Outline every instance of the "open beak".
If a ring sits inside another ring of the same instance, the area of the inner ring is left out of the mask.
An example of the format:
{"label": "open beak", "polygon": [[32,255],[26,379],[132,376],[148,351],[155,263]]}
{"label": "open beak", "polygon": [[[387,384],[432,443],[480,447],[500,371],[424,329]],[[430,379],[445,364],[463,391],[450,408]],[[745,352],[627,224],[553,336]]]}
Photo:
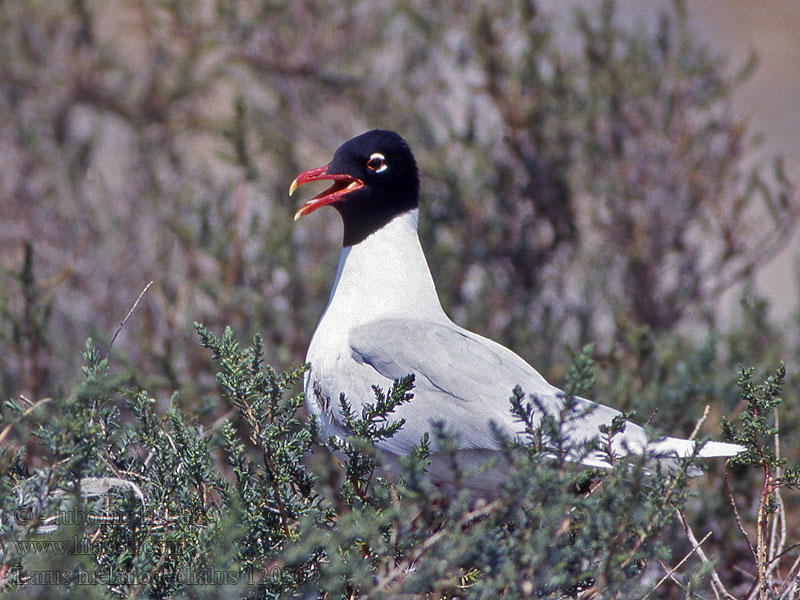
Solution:
{"label": "open beak", "polygon": [[329,188],[302,205],[293,217],[295,221],[304,216],[313,212],[319,208],[337,201],[347,194],[364,186],[364,182],[347,174],[327,174],[327,165],[305,171],[299,175],[291,184],[289,190],[290,197],[297,188],[307,183],[324,180],[330,180],[334,182]]}

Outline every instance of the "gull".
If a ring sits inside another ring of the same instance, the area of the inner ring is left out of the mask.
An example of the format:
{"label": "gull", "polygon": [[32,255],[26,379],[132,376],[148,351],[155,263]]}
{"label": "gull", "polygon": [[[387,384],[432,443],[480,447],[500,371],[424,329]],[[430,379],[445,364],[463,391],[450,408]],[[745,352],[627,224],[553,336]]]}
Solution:
{"label": "gull", "polygon": [[[298,187],[317,181],[333,182],[330,187],[302,205],[295,215],[295,221],[329,204],[340,213],[343,224],[343,244],[329,301],[310,342],[304,383],[306,408],[319,423],[323,440],[348,436],[339,402],[340,394],[345,395],[357,415],[365,403],[375,402],[374,384],[385,390],[401,377],[414,373],[415,383],[412,400],[395,408],[393,415],[405,422],[395,436],[376,442],[391,467],[440,422],[456,437],[459,453],[472,466],[497,454],[498,444],[493,427],[510,437],[521,439],[525,425],[512,414],[509,399],[516,385],[535,399],[533,421],[538,428],[545,412],[555,417],[561,414],[567,397],[511,349],[456,325],[443,311],[418,235],[420,173],[408,144],[395,132],[376,129],[356,136],[339,147],[327,165],[305,171],[290,184],[290,197]],[[573,399],[577,416],[565,421],[562,431],[574,451],[567,458],[593,467],[609,467],[609,452],[576,450],[602,436],[602,429],[622,414],[618,410],[580,398]],[[615,457],[643,453],[669,461],[695,454],[695,441],[671,437],[649,440],[644,428],[626,420],[624,430],[611,438],[610,453]],[[711,441],[700,447],[699,457],[730,457],[744,450],[740,445]],[[477,474],[466,486],[491,493],[502,480],[502,472]],[[449,469],[434,453],[431,475],[434,480],[447,481]]]}

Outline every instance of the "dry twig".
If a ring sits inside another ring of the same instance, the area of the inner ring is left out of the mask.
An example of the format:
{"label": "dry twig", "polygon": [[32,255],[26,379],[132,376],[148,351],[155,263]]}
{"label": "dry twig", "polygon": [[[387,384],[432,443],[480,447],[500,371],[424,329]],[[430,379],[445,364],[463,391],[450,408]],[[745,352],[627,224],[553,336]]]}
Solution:
{"label": "dry twig", "polygon": [[705,553],[700,546],[700,542],[698,542],[688,522],[685,518],[680,510],[676,510],[687,536],[694,547],[696,547],[697,554],[704,564],[709,565],[712,584],[715,593],[720,593],[729,600],[737,600],[733,595],[728,592],[715,569]]}
{"label": "dry twig", "polygon": [[132,306],[124,318],[120,323],[111,340],[108,346],[105,358],[108,359],[112,347],[114,342],[126,323],[129,318],[138,305],[143,296],[152,285],[154,281],[150,281],[144,288],[141,292]]}
{"label": "dry twig", "polygon": [[681,560],[678,564],[666,573],[664,577],[641,599],[644,600],[648,597],[668,579],[673,577],[673,575],[689,558],[692,554],[699,550],[701,544],[705,542],[712,533],[710,530],[695,546],[694,543],[692,548]]}

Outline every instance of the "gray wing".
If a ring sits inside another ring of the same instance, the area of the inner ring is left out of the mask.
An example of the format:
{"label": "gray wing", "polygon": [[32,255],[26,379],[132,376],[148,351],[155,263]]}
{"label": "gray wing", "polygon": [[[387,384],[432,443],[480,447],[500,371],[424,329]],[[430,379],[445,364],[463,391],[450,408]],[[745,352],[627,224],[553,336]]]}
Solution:
{"label": "gray wing", "polygon": [[[413,373],[416,378],[414,398],[410,403],[399,408],[396,414],[406,420],[406,424],[394,441],[390,440],[388,450],[407,452],[423,433],[431,430],[431,421],[442,420],[459,435],[461,448],[490,449],[495,447],[489,423],[493,422],[509,435],[514,436],[522,433],[522,426],[511,416],[509,399],[515,386],[519,385],[526,394],[536,395],[545,411],[555,414],[563,407],[563,393],[551,385],[534,369],[512,351],[488,339],[451,324],[443,324],[403,319],[389,319],[363,325],[352,329],[348,342],[354,359],[361,365],[371,367],[377,375],[394,379]],[[571,422],[567,430],[572,441],[580,443],[598,436],[600,425],[609,423],[620,412],[579,398],[580,410],[592,409],[586,416]],[[630,423],[625,430],[626,446],[636,442],[637,448],[647,443],[644,431]]]}

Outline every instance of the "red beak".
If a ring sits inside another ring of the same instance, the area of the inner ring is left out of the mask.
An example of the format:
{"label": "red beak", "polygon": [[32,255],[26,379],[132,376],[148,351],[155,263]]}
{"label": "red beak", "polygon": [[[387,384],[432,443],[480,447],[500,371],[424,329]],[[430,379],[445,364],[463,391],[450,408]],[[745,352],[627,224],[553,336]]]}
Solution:
{"label": "red beak", "polygon": [[297,188],[307,183],[324,180],[333,180],[333,185],[323,192],[303,204],[296,213],[294,217],[295,221],[304,216],[313,212],[319,208],[337,201],[347,194],[364,186],[364,182],[347,174],[327,174],[327,166],[324,166],[308,170],[298,175],[289,188],[290,197]]}

